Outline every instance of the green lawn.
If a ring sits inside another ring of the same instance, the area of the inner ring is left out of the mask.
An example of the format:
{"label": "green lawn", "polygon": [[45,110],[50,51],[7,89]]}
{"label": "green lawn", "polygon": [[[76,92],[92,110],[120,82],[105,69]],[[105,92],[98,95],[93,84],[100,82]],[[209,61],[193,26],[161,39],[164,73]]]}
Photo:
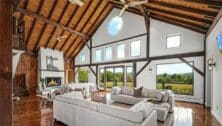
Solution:
{"label": "green lawn", "polygon": [[[192,95],[193,93],[193,85],[191,84],[165,84],[165,86],[172,86],[172,89],[174,93],[179,94]],[[157,89],[162,89],[162,84],[160,83],[157,84]]]}

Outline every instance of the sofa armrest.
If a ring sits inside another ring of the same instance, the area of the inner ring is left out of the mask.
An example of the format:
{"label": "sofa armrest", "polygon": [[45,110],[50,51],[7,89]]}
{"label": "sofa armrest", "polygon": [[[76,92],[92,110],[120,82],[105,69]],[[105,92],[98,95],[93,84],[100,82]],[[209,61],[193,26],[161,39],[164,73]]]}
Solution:
{"label": "sofa armrest", "polygon": [[111,95],[117,95],[121,94],[121,88],[117,86],[115,87],[113,87],[111,91]]}
{"label": "sofa armrest", "polygon": [[170,105],[170,109],[169,112],[173,112],[174,110],[174,106],[175,102],[174,93],[172,93],[169,97],[169,101],[168,101]]}

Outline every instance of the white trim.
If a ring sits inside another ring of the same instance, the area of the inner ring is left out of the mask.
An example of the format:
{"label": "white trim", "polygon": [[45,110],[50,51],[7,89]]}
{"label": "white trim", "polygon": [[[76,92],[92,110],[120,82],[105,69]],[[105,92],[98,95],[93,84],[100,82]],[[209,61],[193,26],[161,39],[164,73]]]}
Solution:
{"label": "white trim", "polygon": [[220,117],[217,113],[216,111],[212,110],[211,111],[212,115],[215,117],[218,122],[222,125],[222,118],[220,118]]}

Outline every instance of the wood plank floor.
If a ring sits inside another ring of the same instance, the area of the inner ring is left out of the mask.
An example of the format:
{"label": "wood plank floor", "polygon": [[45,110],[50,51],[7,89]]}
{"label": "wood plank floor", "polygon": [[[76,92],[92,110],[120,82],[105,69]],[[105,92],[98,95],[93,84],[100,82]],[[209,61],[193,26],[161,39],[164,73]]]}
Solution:
{"label": "wood plank floor", "polygon": [[[46,102],[40,98],[36,96],[29,96],[27,97],[22,97],[19,102],[14,102],[13,113],[14,117],[13,118],[13,122],[14,126],[63,126],[65,125],[59,122],[53,122],[52,116],[52,104],[43,104]],[[202,105],[189,103],[181,102],[176,102],[175,112],[173,114],[169,114],[167,121],[164,123],[158,123],[158,126],[221,126],[215,119],[211,114],[209,109],[204,108]]]}

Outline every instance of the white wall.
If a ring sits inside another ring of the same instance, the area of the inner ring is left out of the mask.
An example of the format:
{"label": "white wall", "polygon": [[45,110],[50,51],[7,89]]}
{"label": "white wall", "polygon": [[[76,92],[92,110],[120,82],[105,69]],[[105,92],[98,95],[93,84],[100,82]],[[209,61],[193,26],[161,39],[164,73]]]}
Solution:
{"label": "white wall", "polygon": [[[204,35],[187,29],[170,24],[169,24],[159,21],[152,19],[151,18],[150,27],[150,56],[158,56],[163,55],[176,54],[194,52],[203,51],[204,49]],[[181,48],[178,48],[166,49],[166,37],[168,36],[177,35],[180,34],[181,36]]]}
{"label": "white wall", "polygon": [[[209,35],[206,39],[207,45],[207,59],[212,58],[216,61],[216,67],[211,73],[211,79],[210,81],[208,80],[207,82],[212,82],[207,84],[207,85],[211,85],[212,93],[211,91],[212,97],[211,95],[212,108],[212,112],[214,115],[220,122],[222,125],[222,95],[221,91],[222,87],[222,54],[219,53],[219,50],[217,45],[217,41],[216,39],[218,35],[222,32],[222,19],[220,19],[220,20],[216,26]],[[208,79],[210,78],[209,76]],[[209,70],[208,72],[210,72]],[[207,75],[209,75],[208,73]]]}
{"label": "white wall", "polygon": [[[204,51],[204,35],[178,26],[151,19],[150,30],[150,56],[156,56],[176,54]],[[138,16],[138,15],[126,12],[123,17],[124,26],[118,35],[114,36],[109,36],[107,29],[108,23],[112,18],[119,14],[120,9],[113,9],[112,11],[95,33],[92,40],[93,46],[97,46],[103,44],[113,41],[122,39],[140,34],[146,33],[145,24],[143,16]],[[189,96],[184,97],[183,95],[180,99],[186,98],[186,100],[193,101],[199,103],[203,103],[203,78],[199,74],[195,72],[194,92],[194,96]],[[146,36],[142,36],[140,37],[129,40],[123,41],[114,44],[108,45],[113,47],[113,61],[117,61],[116,56],[117,51],[115,50],[116,44],[123,43],[126,45],[126,58],[120,60],[131,59],[130,55],[130,50],[129,46],[130,42],[137,39],[141,40],[141,47],[142,53],[141,57],[136,58],[146,58],[146,46],[147,42],[146,40]],[[149,73],[148,66],[140,75],[137,79],[139,85],[142,85],[148,88],[156,89],[156,72]],[[166,49],[166,36],[176,35],[181,34],[181,40],[182,44],[180,48]],[[187,60],[195,62],[196,67],[203,71],[204,64],[203,63],[203,57],[196,57],[194,58],[186,58]],[[182,61],[177,59],[168,60],[154,61],[151,64],[154,68],[156,64],[163,63],[177,63]],[[89,62],[89,58],[88,61],[83,63],[79,62],[79,54],[76,59],[76,64],[84,64]],[[95,63],[94,58],[95,54],[95,50],[99,48],[94,48],[92,52],[93,59],[93,63]],[[137,70],[142,67],[143,63],[138,63]],[[86,46],[82,51],[83,53],[87,52],[88,48]],[[104,50],[106,46],[102,47],[98,47]],[[104,56],[104,52],[102,55]],[[101,67],[103,66],[98,66]]]}
{"label": "white wall", "polygon": [[119,15],[120,10],[115,8],[114,8],[104,21],[99,28],[95,33],[93,36],[92,41],[93,39],[93,46],[100,45],[109,42],[122,39],[125,38],[133,36],[140,34],[146,33],[146,29],[144,19],[143,17],[132,13],[127,12],[126,11],[122,17],[123,21],[123,24],[122,29],[116,36],[112,36],[108,34],[107,28],[108,24],[112,18]]}

